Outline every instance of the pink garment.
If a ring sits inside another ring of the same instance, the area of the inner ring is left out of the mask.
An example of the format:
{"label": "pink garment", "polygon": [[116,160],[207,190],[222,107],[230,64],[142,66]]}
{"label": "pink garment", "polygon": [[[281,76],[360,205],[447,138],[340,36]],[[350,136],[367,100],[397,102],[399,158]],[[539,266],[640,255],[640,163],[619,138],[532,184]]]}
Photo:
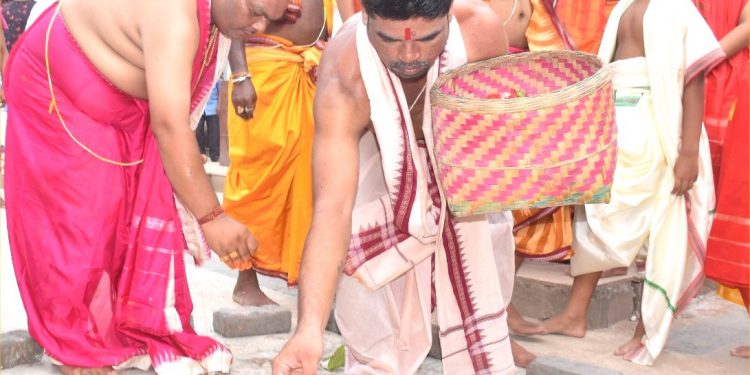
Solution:
{"label": "pink garment", "polygon": [[[192,307],[183,260],[186,247],[170,184],[164,171],[155,137],[149,128],[148,102],[127,95],[106,80],[87,59],[52,6],[20,39],[9,60],[5,75],[8,106],[6,200],[11,252],[20,291],[28,317],[30,333],[52,359],[68,365],[86,367],[150,364],[160,373],[179,371],[228,371],[232,354],[213,339],[196,335],[188,322]],[[200,25],[200,48],[194,61],[192,106],[196,106],[212,86],[216,57],[216,43],[209,51],[210,17],[209,0],[199,0],[197,17]],[[103,157],[122,162],[145,160],[136,166],[119,166],[99,160],[73,141],[50,106],[51,100],[45,63],[45,35],[51,22],[52,27],[48,44],[50,71],[57,106],[70,132],[84,145]],[[201,67],[206,53],[211,64]]]}

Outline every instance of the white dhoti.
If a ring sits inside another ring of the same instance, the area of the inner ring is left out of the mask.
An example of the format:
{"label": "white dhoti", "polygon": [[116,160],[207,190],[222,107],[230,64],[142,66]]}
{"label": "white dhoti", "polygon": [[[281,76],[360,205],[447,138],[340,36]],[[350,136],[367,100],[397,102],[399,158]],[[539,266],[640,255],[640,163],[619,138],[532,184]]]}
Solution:
{"label": "white dhoti", "polygon": [[[647,250],[647,257],[641,313],[646,332],[643,342],[644,346],[632,361],[651,365],[665,345],[672,320],[700,289],[703,279],[703,262],[707,237],[710,226],[710,211],[714,206],[713,178],[707,135],[703,128],[699,142],[699,172],[693,187],[684,197],[671,194],[674,184],[674,165],[678,155],[683,123],[682,98],[684,87],[691,79],[717,62],[722,56],[713,34],[689,0],[651,0],[643,19],[645,57],[621,60],[610,63],[615,91],[618,152],[611,199],[609,205],[586,205],[576,209],[573,246],[576,252],[571,261],[571,274],[578,275],[630,265],[640,250]],[[621,0],[611,14],[598,56],[607,62],[612,60],[615,51],[617,30],[621,16],[634,0]],[[664,19],[670,19],[670,26],[664,27]]]}
{"label": "white dhoti", "polygon": [[[489,216],[484,215],[457,220],[449,216],[444,199],[435,181],[431,139],[416,141],[400,81],[382,63],[367,39],[365,25],[359,25],[357,47],[363,77],[370,101],[373,130],[366,133],[360,141],[359,185],[352,218],[352,239],[345,269],[337,293],[335,315],[347,349],[346,373],[355,374],[414,374],[425,358],[432,344],[432,312],[436,311],[440,335],[444,374],[507,374],[515,372],[509,342],[505,308],[512,292],[514,269],[511,213]],[[457,22],[453,19],[445,52],[428,72],[426,91],[430,89],[441,69],[450,69],[466,62],[465,48]],[[422,133],[432,135],[428,97],[426,98]]]}

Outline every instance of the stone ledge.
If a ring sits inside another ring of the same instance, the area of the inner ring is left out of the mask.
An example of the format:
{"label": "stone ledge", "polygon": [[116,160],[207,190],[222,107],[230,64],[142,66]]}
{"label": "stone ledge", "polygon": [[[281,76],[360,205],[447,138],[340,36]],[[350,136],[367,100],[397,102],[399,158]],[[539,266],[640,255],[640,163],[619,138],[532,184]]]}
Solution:
{"label": "stone ledge", "polygon": [[215,332],[225,337],[236,337],[255,336],[289,332],[291,328],[291,311],[276,305],[268,305],[259,307],[235,307],[223,308],[213,313],[213,327]]}
{"label": "stone ledge", "polygon": [[557,357],[540,356],[529,365],[526,370],[526,375],[622,375],[622,372],[611,369],[599,367],[583,363]]}
{"label": "stone ledge", "polygon": [[29,336],[28,332],[19,330],[0,334],[0,369],[7,369],[15,366],[37,362],[41,359],[43,352],[42,348]]}

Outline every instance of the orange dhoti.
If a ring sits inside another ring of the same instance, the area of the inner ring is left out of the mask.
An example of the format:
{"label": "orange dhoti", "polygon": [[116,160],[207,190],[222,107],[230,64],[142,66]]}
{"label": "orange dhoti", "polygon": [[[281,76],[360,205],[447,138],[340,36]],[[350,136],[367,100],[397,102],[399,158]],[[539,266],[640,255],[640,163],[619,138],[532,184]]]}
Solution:
{"label": "orange dhoti", "polygon": [[253,38],[246,48],[247,64],[258,96],[253,119],[245,120],[238,116],[231,106],[228,112],[229,148],[230,165],[226,178],[223,206],[228,214],[246,225],[258,240],[259,248],[253,259],[254,269],[260,273],[285,279],[291,285],[296,284],[305,239],[310,225],[312,213],[312,183],[311,160],[313,136],[313,101],[315,86],[312,74],[319,61],[321,49],[316,46],[296,47],[282,38],[266,36]]}

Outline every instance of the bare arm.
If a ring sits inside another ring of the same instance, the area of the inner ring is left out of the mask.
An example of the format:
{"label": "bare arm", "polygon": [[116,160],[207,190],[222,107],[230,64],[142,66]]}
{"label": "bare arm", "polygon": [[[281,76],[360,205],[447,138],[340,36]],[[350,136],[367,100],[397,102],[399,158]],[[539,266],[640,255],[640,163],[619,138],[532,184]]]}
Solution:
{"label": "bare arm", "polygon": [[233,75],[244,73],[242,72],[247,73],[247,66],[245,48],[244,49],[245,43],[243,40],[232,39],[231,44],[230,50],[228,58],[231,71]]}
{"label": "bare arm", "polygon": [[698,176],[699,141],[702,129],[702,123],[704,108],[704,77],[703,73],[698,73],[685,87],[682,99],[683,116],[682,121],[682,131],[681,140],[678,157],[674,167],[675,179],[675,184],[672,193],[678,195],[688,192],[692,187]]}
{"label": "bare arm", "polygon": [[335,41],[329,45],[321,63],[314,105],[315,123],[315,136],[313,150],[313,182],[314,204],[312,223],[305,245],[300,273],[299,317],[295,334],[274,361],[274,374],[289,374],[294,369],[302,369],[302,374],[314,374],[322,351],[323,331],[329,316],[334,296],[350,242],[352,209],[358,186],[359,150],[359,140],[370,120],[363,87],[357,91],[357,87],[363,83],[351,74],[358,68],[351,57],[351,44],[343,46]]}
{"label": "bare arm", "polygon": [[[461,27],[461,31],[466,47],[468,62],[476,62],[503,55],[508,52],[508,41],[503,22],[491,8],[483,2],[478,0],[456,0],[453,9],[454,14],[458,21]],[[486,30],[495,30],[489,34]]]}
{"label": "bare arm", "polygon": [[744,7],[738,25],[733,30],[728,33],[719,41],[722,49],[728,58],[731,58],[742,50],[750,45],[750,2],[747,2]]}
{"label": "bare arm", "polygon": [[336,2],[342,21],[345,22],[353,15],[355,14],[355,9],[354,2],[359,0],[340,0]]}
{"label": "bare arm", "polygon": [[[189,125],[191,94],[192,63],[198,47],[198,26],[195,20],[196,9],[194,3],[177,0],[144,2],[143,16],[140,26],[142,38],[146,80],[152,130],[156,138],[166,173],[176,194],[194,216],[200,218],[221,206],[204,170],[194,135]],[[247,241],[250,236],[245,227],[225,215],[202,226],[208,243],[220,256],[236,251],[240,253],[244,262],[250,262],[250,252],[255,251]]]}
{"label": "bare arm", "polygon": [[244,119],[248,119],[252,118],[257,98],[257,93],[248,72],[245,45],[245,41],[233,39],[231,43],[229,58],[229,62],[233,77],[238,76],[244,73],[248,74],[248,78],[237,83],[229,82],[232,86],[232,107],[236,114]]}
{"label": "bare arm", "polygon": [[328,319],[335,289],[342,270],[350,240],[352,208],[357,188],[359,162],[358,161],[358,144],[364,126],[355,126],[355,121],[366,124],[368,119],[358,118],[351,95],[338,81],[322,82],[315,100],[315,117],[316,127],[313,154],[313,177],[314,207],[312,225],[307,239],[300,272],[300,290],[298,330],[313,330],[322,331]]}

